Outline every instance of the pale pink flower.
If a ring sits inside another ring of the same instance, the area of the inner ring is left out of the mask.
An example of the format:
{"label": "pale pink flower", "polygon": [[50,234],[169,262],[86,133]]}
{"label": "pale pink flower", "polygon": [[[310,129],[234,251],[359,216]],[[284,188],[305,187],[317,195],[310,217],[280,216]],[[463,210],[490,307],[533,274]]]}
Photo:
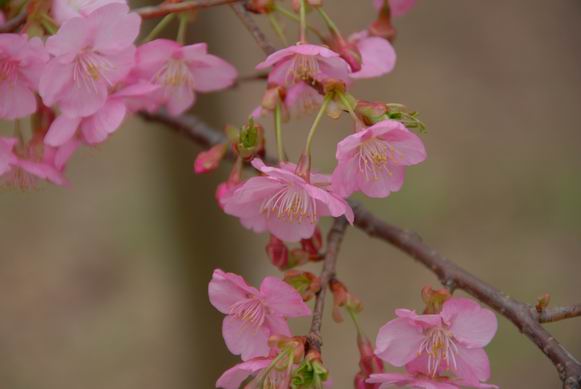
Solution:
{"label": "pale pink flower", "polygon": [[179,115],[187,110],[196,102],[196,92],[211,92],[225,89],[232,86],[238,74],[236,69],[231,64],[216,56],[208,54],[206,42],[184,46],[174,41],[163,39],[157,39],[139,47],[137,53],[137,64],[133,75],[147,80],[162,87],[152,95],[162,104],[165,104],[170,114]]}
{"label": "pale pink flower", "polygon": [[[262,358],[256,358],[240,363],[225,371],[216,382],[216,388],[229,389],[239,389],[242,383],[249,377],[255,375],[271,366],[274,361],[274,357],[266,358],[260,357]],[[274,383],[278,383],[283,377],[278,377],[284,373],[276,369],[271,369],[268,379],[269,379]],[[273,389],[278,387],[273,385]]]}
{"label": "pale pink flower", "polygon": [[405,167],[422,162],[426,157],[426,152],[421,140],[398,121],[390,120],[384,120],[370,127],[361,130],[347,137],[338,143],[336,155],[338,163],[332,175],[333,191],[342,196],[347,197],[356,191],[360,191],[371,197],[386,197],[392,192],[399,191],[403,184]]}
{"label": "pale pink flower", "polygon": [[86,117],[74,117],[63,113],[56,118],[49,128],[44,140],[47,145],[58,147],[70,141],[78,131],[81,139],[87,144],[92,145],[101,143],[107,139],[107,137],[116,131],[122,123],[128,112],[126,104],[127,99],[136,99],[155,91],[158,87],[152,84],[142,82],[137,84],[127,86],[110,95],[107,99],[104,105],[93,114]]}
{"label": "pale pink flower", "polygon": [[301,81],[312,82],[313,80],[318,81],[323,81],[327,79],[334,79],[349,83],[349,68],[347,63],[341,58],[339,54],[325,47],[311,44],[297,44],[280,50],[268,56],[266,60],[256,66],[256,70],[263,70],[272,67],[268,77],[269,83],[284,86],[290,86]]}
{"label": "pale pink flower", "polygon": [[137,14],[130,12],[126,4],[110,4],[99,8],[85,17],[76,17],[68,20],[62,25],[57,34],[48,38],[46,45],[47,49],[55,57],[46,65],[40,81],[39,92],[47,106],[58,104],[62,112],[72,117],[82,117],[92,115],[105,104],[108,94],[108,89],[124,78],[129,72],[135,61],[135,47],[133,43],[139,32],[141,19]]}
{"label": "pale pink flower", "polygon": [[396,54],[394,49],[390,42],[383,38],[370,36],[366,30],[358,33],[352,34],[348,40],[356,46],[361,56],[361,69],[350,74],[350,78],[359,79],[379,77],[388,73],[394,69],[396,61]]}
{"label": "pale pink flower", "polygon": [[42,70],[49,58],[40,38],[27,39],[26,35],[14,34],[0,34],[0,119],[15,119],[27,116],[35,112],[37,108],[35,92],[38,88],[39,81]]}
{"label": "pale pink flower", "polygon": [[323,185],[328,186],[328,179],[323,183],[319,183],[320,178],[313,176],[310,183],[286,167],[278,168],[265,166],[261,159],[255,159],[251,162],[255,168],[265,175],[251,178],[240,185],[230,197],[226,200],[224,209],[227,214],[239,217],[244,226],[256,232],[268,231],[280,239],[287,241],[297,241],[311,237],[321,216],[345,217],[352,223],[354,218],[352,209],[343,199],[321,187]]}
{"label": "pale pink flower", "polygon": [[212,305],[227,316],[224,318],[222,330],[223,336],[228,348],[233,354],[240,355],[243,360],[248,360],[252,358],[268,356],[270,349],[268,342],[269,337],[273,335],[291,336],[287,321],[289,317],[307,316],[311,314],[309,307],[304,303],[299,293],[289,285],[275,277],[266,277],[262,282],[259,290],[246,284],[243,278],[233,273],[226,273],[218,269],[214,273],[209,286],[209,295]]}
{"label": "pale pink flower", "polygon": [[379,389],[386,389],[392,387],[400,387],[422,389],[456,389],[465,388],[488,389],[498,389],[498,386],[490,384],[475,382],[470,382],[460,379],[441,376],[435,377],[423,375],[418,373],[382,373],[380,374],[373,374],[365,381],[369,384],[377,384]]}
{"label": "pale pink flower", "polygon": [[[390,9],[393,16],[396,17],[402,16],[414,7],[416,3],[416,0],[389,0]],[[374,0],[374,5],[379,11],[383,7],[385,0]]]}
{"label": "pale pink flower", "polygon": [[60,24],[73,17],[86,16],[99,8],[112,3],[128,4],[126,0],[52,0],[51,11],[54,19]]}
{"label": "pale pink flower", "polygon": [[414,311],[403,309],[396,310],[397,319],[392,320],[382,327],[377,336],[375,353],[386,362],[398,367],[406,365],[408,371],[417,372],[432,376],[436,376],[445,371],[449,371],[466,382],[477,383],[488,380],[490,373],[489,361],[484,348],[492,339],[497,329],[497,320],[493,312],[482,308],[472,300],[454,297],[446,301],[443,305],[442,311],[438,314],[417,315]]}

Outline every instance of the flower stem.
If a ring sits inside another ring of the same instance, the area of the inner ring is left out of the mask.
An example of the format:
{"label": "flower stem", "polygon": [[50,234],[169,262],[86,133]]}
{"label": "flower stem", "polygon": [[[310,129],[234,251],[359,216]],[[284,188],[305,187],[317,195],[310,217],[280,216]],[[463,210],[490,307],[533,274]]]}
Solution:
{"label": "flower stem", "polygon": [[267,15],[270,23],[273,29],[282,42],[285,46],[289,46],[285,35],[282,29],[282,28],[276,19],[272,14],[273,13],[268,13]]}
{"label": "flower stem", "polygon": [[275,125],[275,133],[277,149],[277,153],[279,161],[280,162],[286,161],[282,137],[281,111],[281,107],[280,102],[277,102],[274,113]]}
{"label": "flower stem", "polygon": [[179,27],[178,26],[177,42],[181,44],[185,44],[186,36],[188,21],[187,16],[180,14]]}
{"label": "flower stem", "polygon": [[358,321],[357,317],[355,313],[352,309],[346,308],[348,309],[346,309],[354,324],[356,328],[358,334],[362,334],[361,328]]}
{"label": "flower stem", "polygon": [[305,155],[310,159],[311,151],[312,141],[317,128],[321,119],[323,115],[326,110],[327,106],[331,99],[331,95],[326,95],[319,111],[308,134],[305,149]]}
{"label": "flower stem", "polygon": [[[300,19],[297,15],[280,5],[276,3],[275,4],[275,11],[279,12],[282,15],[295,22],[300,23]],[[323,35],[319,30],[307,23],[306,28],[311,32],[315,34],[319,38],[323,41]]]}
{"label": "flower stem", "polygon": [[305,0],[300,0],[300,42],[302,43],[306,43],[306,24],[307,26],[306,17],[306,5]]}
{"label": "flower stem", "polygon": [[351,116],[355,121],[356,122],[360,121],[354,111],[354,109],[344,93],[340,92],[336,92],[339,98],[348,111]]}
{"label": "flower stem", "polygon": [[142,43],[146,43],[156,38],[168,25],[175,17],[177,15],[174,13],[170,13],[162,18],[159,22],[150,32],[144,39]]}
{"label": "flower stem", "polygon": [[335,35],[336,35],[342,39],[342,36],[338,28],[334,22],[329,16],[323,8],[324,7],[317,7],[316,9],[320,15],[331,32]]}

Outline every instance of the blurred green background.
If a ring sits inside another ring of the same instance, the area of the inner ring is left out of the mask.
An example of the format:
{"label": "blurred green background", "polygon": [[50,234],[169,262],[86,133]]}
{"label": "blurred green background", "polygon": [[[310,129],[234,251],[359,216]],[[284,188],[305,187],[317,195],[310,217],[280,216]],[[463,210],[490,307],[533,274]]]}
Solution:
{"label": "blurred green background", "polygon": [[[242,229],[237,220],[223,214],[212,200],[216,184],[227,177],[228,166],[210,176],[193,176],[191,165],[199,148],[169,130],[133,118],[104,145],[77,153],[69,168],[70,190],[47,186],[33,192],[0,192],[0,387],[10,389],[161,389],[210,388],[224,369],[236,362],[222,342],[220,326],[222,316],[207,303],[207,284],[215,267],[241,274],[256,285],[266,274],[276,274],[262,251],[267,238]],[[576,0],[420,1],[415,11],[396,21],[398,64],[391,76],[357,83],[353,92],[360,97],[407,104],[420,112],[430,131],[423,137],[430,157],[424,164],[409,169],[404,189],[384,200],[365,200],[366,205],[390,222],[416,230],[440,252],[518,299],[533,303],[538,296],[549,291],[554,305],[581,302],[581,128],[576,119],[581,103],[581,4]],[[371,338],[397,307],[421,308],[419,292],[424,285],[438,286],[435,277],[398,251],[353,229],[348,232],[338,264],[339,277],[365,302],[362,325]],[[508,322],[501,318],[498,334],[489,347],[494,382],[504,388],[544,389],[561,387],[552,364]],[[204,11],[190,30],[190,42],[207,41],[211,51],[234,63],[245,76],[263,56],[228,7]],[[241,124],[256,105],[264,86],[260,83],[246,83],[228,92],[202,96],[192,111],[219,129],[226,123]],[[335,324],[327,314],[323,329],[325,359],[338,389],[349,388],[357,367],[355,332],[351,323]],[[327,1],[329,12],[345,33],[362,29],[373,17],[372,0]],[[348,122],[325,119],[315,142],[317,169],[325,171],[332,169],[335,142],[349,132]],[[581,356],[580,318],[547,326],[574,355]],[[296,158],[311,118],[286,126],[287,147]],[[305,333],[309,319],[292,322],[298,334]],[[269,120],[265,122],[268,136],[272,134]]]}

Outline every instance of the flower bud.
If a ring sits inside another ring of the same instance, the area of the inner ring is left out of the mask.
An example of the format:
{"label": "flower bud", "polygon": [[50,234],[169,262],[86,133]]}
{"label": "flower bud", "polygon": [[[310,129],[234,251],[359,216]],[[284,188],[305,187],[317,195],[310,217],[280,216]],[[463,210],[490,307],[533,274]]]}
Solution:
{"label": "flower bud", "polygon": [[387,107],[384,103],[378,102],[373,102],[360,100],[357,103],[355,110],[356,113],[366,125],[370,126],[378,122],[386,119],[386,115],[388,111]]}
{"label": "flower bud", "polygon": [[332,316],[335,322],[339,323],[343,321],[343,318],[341,314],[340,308],[344,307],[356,313],[361,312],[363,308],[361,303],[359,299],[351,294],[349,292],[346,287],[343,283],[336,279],[331,279],[329,286],[331,291],[333,295],[333,299],[334,303]]}
{"label": "flower bud", "polygon": [[540,313],[546,308],[547,308],[550,302],[551,297],[550,294],[546,293],[545,294],[541,296],[537,299],[537,303],[535,306],[536,312]]}
{"label": "flower bud", "polygon": [[266,252],[272,263],[275,266],[279,269],[282,270],[286,269],[288,265],[289,255],[289,251],[285,243],[281,240],[271,234],[268,242],[265,248]]}
{"label": "flower bud", "polygon": [[368,29],[369,35],[380,37],[386,39],[391,42],[395,39],[397,32],[392,23],[391,12],[388,1],[385,1],[384,5],[380,11],[378,17],[372,24]]}
{"label": "flower bud", "polygon": [[291,385],[292,389],[312,389],[319,388],[320,383],[327,381],[329,374],[321,359],[321,356],[319,352],[314,350],[310,350],[307,354],[300,365],[293,374]]}
{"label": "flower bud", "polygon": [[240,132],[238,141],[235,145],[235,148],[239,155],[245,160],[252,160],[255,156],[264,154],[264,146],[265,144],[263,127],[257,123],[255,123],[253,118],[250,118],[247,124],[243,126]]}
{"label": "flower bud", "polygon": [[258,14],[266,14],[270,13],[274,11],[274,0],[250,0],[244,4],[245,8],[249,11]]}
{"label": "flower bud", "polygon": [[265,92],[262,98],[261,103],[262,108],[273,112],[277,104],[282,104],[285,98],[286,94],[286,88],[279,86],[274,86],[268,88]]}
{"label": "flower bud", "polygon": [[286,282],[299,292],[305,302],[313,298],[318,291],[319,291],[321,286],[319,277],[310,272],[294,270],[291,270],[285,273],[284,280]]}
{"label": "flower bud", "polygon": [[226,153],[227,148],[227,144],[219,144],[212,147],[208,150],[200,152],[196,158],[194,164],[194,172],[197,174],[207,173],[213,171],[218,168],[221,161]]}
{"label": "flower bud", "polygon": [[330,48],[341,56],[348,64],[353,72],[361,71],[362,63],[362,58],[361,54],[359,50],[355,44],[347,41],[337,34],[333,34],[330,38],[325,41]]}
{"label": "flower bud", "polygon": [[357,342],[360,355],[360,359],[359,363],[360,371],[356,374],[354,382],[356,389],[375,389],[379,388],[379,384],[370,384],[365,382],[368,377],[372,374],[383,373],[384,371],[384,366],[382,360],[375,355],[373,351],[373,346],[368,338],[364,335],[358,333]]}
{"label": "flower bud", "polygon": [[301,246],[304,251],[308,253],[310,261],[318,261],[322,259],[320,253],[323,243],[322,235],[319,226],[316,226],[314,234],[310,238],[301,240]]}
{"label": "flower bud", "polygon": [[422,299],[427,306],[424,310],[424,314],[436,314],[441,312],[443,305],[451,296],[450,292],[446,289],[442,289],[434,290],[429,286],[423,287],[421,293]]}

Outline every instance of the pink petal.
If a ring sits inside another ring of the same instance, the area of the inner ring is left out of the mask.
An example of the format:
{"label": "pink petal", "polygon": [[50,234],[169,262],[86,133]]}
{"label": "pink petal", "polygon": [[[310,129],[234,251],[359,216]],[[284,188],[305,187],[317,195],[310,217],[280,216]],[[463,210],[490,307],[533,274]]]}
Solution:
{"label": "pink petal", "polygon": [[356,44],[362,57],[362,68],[357,72],[350,74],[350,77],[357,79],[378,77],[386,74],[390,72],[394,69],[396,61],[396,54],[391,44],[385,39],[377,37],[370,37],[359,40]]}
{"label": "pink petal", "polygon": [[103,142],[110,134],[117,130],[124,120],[126,113],[126,107],[121,101],[113,99],[108,102],[98,111],[93,115],[84,120],[81,126],[84,139],[88,144],[95,144]]}
{"label": "pink petal", "polygon": [[156,39],[137,48],[136,59],[136,71],[137,75],[153,82],[153,79],[158,71],[162,68],[173,55],[181,49],[181,47],[177,42],[165,39]]}
{"label": "pink petal", "polygon": [[454,297],[445,302],[442,311],[442,316],[446,322],[450,323],[450,328],[454,335],[454,337],[468,347],[473,347],[480,348],[486,346],[493,338],[497,330],[498,325],[496,316],[492,311],[482,308],[475,302],[469,299]]}
{"label": "pink petal", "polygon": [[372,198],[382,198],[387,197],[390,193],[400,191],[403,185],[405,172],[405,167],[388,164],[386,168],[389,169],[388,171],[382,170],[375,176],[371,176],[367,177],[364,173],[357,174],[357,185],[360,191]]}
{"label": "pink petal", "polygon": [[166,104],[169,113],[173,116],[178,116],[180,115],[193,106],[196,97],[194,92],[191,88],[186,85],[180,85],[172,88],[168,87],[164,87],[164,92],[168,99]]}
{"label": "pink petal", "polygon": [[269,328],[270,336],[274,335],[278,335],[290,337],[292,336],[288,323],[287,319],[281,316],[277,315],[268,315],[266,318],[266,326]]}
{"label": "pink petal", "polygon": [[210,281],[208,291],[211,304],[222,313],[229,314],[231,306],[241,300],[244,300],[251,296],[260,294],[258,290],[248,285],[242,277],[233,273],[227,273],[217,268],[213,273],[212,280]]}
{"label": "pink petal", "polygon": [[84,18],[73,18],[62,24],[56,35],[50,36],[46,42],[46,48],[52,56],[75,55],[83,49],[89,46],[91,41],[91,32],[89,26]]}
{"label": "pink petal", "polygon": [[15,119],[25,117],[35,112],[37,106],[36,101],[36,97],[32,91],[20,80],[13,81],[0,81],[0,118],[5,119]]}
{"label": "pink petal", "polygon": [[398,367],[402,366],[414,359],[417,355],[420,344],[424,338],[421,327],[413,324],[408,320],[403,318],[398,318],[389,322],[380,329],[377,337],[375,354],[387,362]]}
{"label": "pink petal", "polygon": [[289,242],[297,242],[303,239],[310,238],[314,233],[316,224],[306,220],[299,222],[290,223],[274,216],[265,219],[267,230],[280,239]]}
{"label": "pink petal", "polygon": [[476,382],[485,381],[490,378],[490,367],[488,357],[483,348],[477,348],[469,349],[460,345],[456,354],[456,362],[457,368],[454,370],[457,376],[469,382]]}
{"label": "pink petal", "polygon": [[262,282],[260,288],[260,292],[271,311],[279,313],[281,315],[288,317],[310,316],[311,312],[310,308],[305,304],[300,294],[295,289],[285,282],[275,277],[266,277]]}
{"label": "pink petal", "polygon": [[39,82],[39,93],[45,104],[49,107],[56,103],[57,100],[61,98],[63,91],[67,89],[73,82],[73,63],[62,63],[56,58],[54,58],[46,65]]}
{"label": "pink petal", "polygon": [[44,139],[44,143],[51,146],[56,147],[60,146],[68,142],[74,135],[78,128],[81,121],[81,117],[70,117],[66,115],[62,114],[55,119],[49,128],[47,133]]}
{"label": "pink petal", "polygon": [[228,348],[233,354],[241,356],[242,360],[248,360],[257,357],[264,357],[268,356],[270,349],[268,345],[268,339],[270,335],[267,327],[263,326],[257,328],[244,321],[238,319],[232,316],[225,316],[223,323],[222,332],[226,344]]}
{"label": "pink petal", "polygon": [[139,34],[141,19],[136,13],[128,13],[129,8],[126,4],[120,3],[113,3],[101,7],[91,13],[87,20],[91,25],[94,35],[92,36],[93,46],[96,50],[103,52],[118,52],[123,50],[132,45]]}
{"label": "pink petal", "polygon": [[224,372],[221,377],[217,380],[216,385],[217,388],[228,389],[239,389],[243,381],[251,375],[269,366],[273,360],[272,358],[258,358],[240,363]]}
{"label": "pink petal", "polygon": [[197,58],[194,63],[190,64],[189,67],[192,73],[194,80],[194,87],[196,91],[203,92],[210,92],[224,89],[232,86],[238,75],[236,68],[222,59],[213,55],[208,54],[200,58]]}

